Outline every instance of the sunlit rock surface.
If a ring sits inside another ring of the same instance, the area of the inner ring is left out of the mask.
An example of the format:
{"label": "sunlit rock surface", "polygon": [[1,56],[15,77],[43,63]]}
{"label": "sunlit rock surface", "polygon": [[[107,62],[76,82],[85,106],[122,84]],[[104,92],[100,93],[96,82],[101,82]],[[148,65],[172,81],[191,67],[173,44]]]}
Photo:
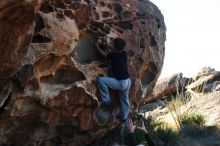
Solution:
{"label": "sunlit rock surface", "polygon": [[176,94],[180,94],[184,92],[185,92],[185,88],[186,86],[191,84],[192,83],[192,79],[184,77],[182,73],[177,73],[163,79],[159,79],[156,83],[156,84],[151,92],[142,100],[141,105],[145,105],[146,104],[154,101],[158,99],[169,98],[174,96],[175,98]]}
{"label": "sunlit rock surface", "polygon": [[186,92],[186,94],[190,94],[191,97],[196,97],[201,93],[205,93],[219,91],[220,89],[220,71],[216,71],[214,68],[208,67],[203,67],[196,75],[190,78],[184,77],[182,73],[177,73],[165,78],[161,79],[159,79],[151,92],[142,99],[141,104],[142,105],[144,105],[154,101],[158,99],[165,99],[176,96],[182,94]]}
{"label": "sunlit rock surface", "polygon": [[111,98],[115,101],[116,109],[112,114],[108,111],[102,108],[97,87],[96,79],[100,76],[107,75],[107,64],[97,51],[94,44],[97,38],[102,38],[107,40],[107,42],[117,37],[124,38],[127,43],[126,50],[129,56],[129,70],[132,81],[132,86],[130,92],[131,111],[135,111],[139,107],[142,96],[149,93],[152,89],[160,74],[162,68],[165,48],[164,44],[166,37],[165,33],[166,29],[162,15],[158,8],[147,0],[33,0],[1,0],[0,5],[0,94],[1,103],[0,124],[0,145],[45,145],[49,146],[60,145],[67,145],[76,146],[90,143],[99,138],[118,124],[115,115],[120,114],[119,101],[116,93],[112,91]]}
{"label": "sunlit rock surface", "polygon": [[220,71],[215,71],[215,69],[210,67],[203,67],[193,78],[194,82],[186,87],[188,92],[192,93],[190,94],[201,93],[205,93],[215,91],[219,91],[220,89]]}

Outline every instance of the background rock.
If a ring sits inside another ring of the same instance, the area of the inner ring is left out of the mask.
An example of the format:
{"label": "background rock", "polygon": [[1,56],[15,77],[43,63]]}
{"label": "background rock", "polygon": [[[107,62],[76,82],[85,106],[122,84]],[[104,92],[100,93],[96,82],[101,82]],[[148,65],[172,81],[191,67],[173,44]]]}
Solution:
{"label": "background rock", "polygon": [[[139,107],[142,96],[149,93],[152,89],[160,74],[162,68],[165,48],[164,44],[165,40],[165,33],[166,29],[162,15],[158,8],[150,2],[141,0],[137,1],[131,0],[108,0],[104,1],[100,0],[46,0],[40,1],[36,0],[8,1],[4,0],[0,2],[0,60],[1,64],[0,69],[0,90],[6,90],[8,82],[13,82],[13,89],[10,94],[10,102],[4,109],[0,116],[0,145],[78,145],[89,143],[101,137],[108,131],[114,128],[119,123],[111,114],[100,107],[101,102],[98,96],[97,86],[96,81],[97,77],[108,74],[106,64],[97,51],[94,45],[95,39],[100,38],[105,39],[108,43],[113,39],[117,37],[123,37],[127,43],[126,50],[129,56],[129,70],[132,81],[132,85],[130,93],[130,100],[133,112]],[[119,101],[115,92],[111,92],[111,98],[116,102],[116,108],[115,113],[118,114],[119,110]]]}
{"label": "background rock", "polygon": [[194,81],[194,82],[186,87],[188,92],[192,94],[203,93],[215,91],[217,91],[219,87],[218,87],[220,79],[220,71],[216,71],[210,67],[204,67],[197,75],[193,77]]}
{"label": "background rock", "polygon": [[152,102],[158,99],[167,98],[171,96],[175,96],[176,94],[185,92],[185,87],[190,84],[192,83],[192,79],[184,77],[182,73],[177,73],[169,77],[161,79],[157,81],[155,86],[150,94],[148,95],[143,99],[141,104],[144,105],[148,103]]}

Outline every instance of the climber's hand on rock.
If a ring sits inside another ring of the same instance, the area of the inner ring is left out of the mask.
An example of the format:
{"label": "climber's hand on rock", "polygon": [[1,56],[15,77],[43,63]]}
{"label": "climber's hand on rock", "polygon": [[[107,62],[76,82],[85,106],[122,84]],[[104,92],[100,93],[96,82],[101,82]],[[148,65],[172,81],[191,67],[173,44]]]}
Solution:
{"label": "climber's hand on rock", "polygon": [[96,43],[96,44],[101,45],[102,44],[102,40],[98,39]]}

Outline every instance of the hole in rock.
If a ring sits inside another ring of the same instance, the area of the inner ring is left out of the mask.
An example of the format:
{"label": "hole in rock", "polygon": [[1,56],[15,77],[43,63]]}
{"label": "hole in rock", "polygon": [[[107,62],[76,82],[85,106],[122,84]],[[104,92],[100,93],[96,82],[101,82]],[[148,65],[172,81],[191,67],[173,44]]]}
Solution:
{"label": "hole in rock", "polygon": [[85,80],[85,78],[83,74],[78,70],[77,69],[70,66],[63,66],[57,70],[54,77],[55,81],[59,81],[61,83],[67,84],[82,80]]}
{"label": "hole in rock", "polygon": [[78,25],[79,30],[81,30],[85,28],[86,28],[87,24],[86,23],[82,23]]}
{"label": "hole in rock", "polygon": [[69,10],[65,10],[64,13],[65,15],[71,19],[74,19],[74,17],[73,13]]}
{"label": "hole in rock", "polygon": [[154,36],[150,35],[150,46],[152,47],[156,47],[157,45],[157,43]]}
{"label": "hole in rock", "polygon": [[136,15],[138,18],[145,19],[146,17],[146,12],[137,12]]}
{"label": "hole in rock", "polygon": [[162,27],[161,26],[160,20],[157,18],[156,17],[157,27],[158,28]]}
{"label": "hole in rock", "polygon": [[130,22],[124,21],[120,21],[118,24],[118,26],[124,29],[125,30],[132,30],[133,28],[133,24]]}
{"label": "hole in rock", "polygon": [[134,56],[134,52],[131,50],[128,51],[128,56],[130,57]]}
{"label": "hole in rock", "polygon": [[104,23],[95,22],[90,26],[98,28],[102,28],[104,25]]}
{"label": "hole in rock", "polygon": [[123,19],[128,20],[132,18],[132,16],[131,12],[127,11],[123,12],[122,15]]}
{"label": "hole in rock", "polygon": [[144,71],[143,72],[140,78],[141,80],[142,85],[144,88],[154,80],[156,76],[157,68],[154,63],[150,62],[148,68]]}
{"label": "hole in rock", "polygon": [[47,37],[46,37],[38,34],[34,36],[32,40],[32,43],[47,43],[51,42],[51,39]]}
{"label": "hole in rock", "polygon": [[65,4],[61,1],[60,0],[56,0],[54,3],[55,7],[62,9],[66,9],[66,8]]}
{"label": "hole in rock", "polygon": [[74,54],[74,58],[78,63],[83,64],[87,64],[93,62],[91,61],[97,60],[101,57],[99,53],[96,48],[95,43],[95,36],[89,33],[84,33],[86,34],[81,35],[78,41],[78,43],[75,50]]}
{"label": "hole in rock", "polygon": [[52,75],[47,75],[49,76],[43,76],[40,78],[40,82],[43,83],[51,83],[49,84],[54,83],[55,83]]}
{"label": "hole in rock", "polygon": [[63,136],[67,139],[70,139],[74,136],[78,129],[75,129],[77,128],[71,125],[59,125],[55,127],[57,131],[57,133]]}
{"label": "hole in rock", "polygon": [[56,16],[58,19],[64,19],[65,15],[61,14],[62,13],[57,13]]}
{"label": "hole in rock", "polygon": [[126,11],[122,13],[122,17],[125,19],[131,19],[132,15],[131,12],[127,11]]}
{"label": "hole in rock", "polygon": [[119,19],[118,16],[114,16],[114,19],[117,20]]}
{"label": "hole in rock", "polygon": [[53,5],[52,3],[46,3],[44,4],[40,7],[40,11],[44,13],[47,13],[54,12]]}
{"label": "hole in rock", "polygon": [[83,0],[89,4],[91,3],[90,0]]}
{"label": "hole in rock", "polygon": [[103,1],[100,1],[99,4],[103,7],[107,6],[105,5],[107,4]]}
{"label": "hole in rock", "polygon": [[35,21],[35,28],[34,33],[38,32],[45,28],[45,27],[42,17],[38,14],[36,14]]}
{"label": "hole in rock", "polygon": [[22,66],[21,70],[17,73],[17,77],[20,82],[23,83],[28,83],[26,82],[30,81],[34,74],[33,65],[31,64],[27,64],[23,66]]}
{"label": "hole in rock", "polygon": [[91,25],[90,27],[94,32],[98,31],[98,27],[95,25]]}
{"label": "hole in rock", "polygon": [[145,45],[144,38],[141,38],[140,41],[140,48],[145,48]]}
{"label": "hole in rock", "polygon": [[121,15],[118,15],[118,19],[121,20],[123,19]]}
{"label": "hole in rock", "polygon": [[64,0],[64,3],[69,4],[73,3],[72,2],[72,0]]}
{"label": "hole in rock", "polygon": [[1,103],[0,112],[0,114],[4,112],[5,111],[5,107],[9,104],[11,99],[11,94],[13,93],[10,93],[8,97],[7,96],[6,100],[3,100],[5,101]]}
{"label": "hole in rock", "polygon": [[104,11],[102,14],[102,15],[104,18],[111,17],[112,17],[112,14],[108,13],[110,12]]}
{"label": "hole in rock", "polygon": [[102,31],[106,33],[106,34],[110,34],[111,28],[109,25],[104,25],[104,28],[103,26]]}
{"label": "hole in rock", "polygon": [[40,82],[45,82],[59,84],[69,84],[73,83],[77,81],[85,80],[85,77],[84,76],[80,71],[73,67],[69,66],[64,66],[64,65],[62,66],[56,71],[54,76],[51,75],[42,77],[40,80],[42,81]]}
{"label": "hole in rock", "polygon": [[100,19],[99,13],[94,12],[96,13],[94,15],[95,18],[93,19],[98,20]]}
{"label": "hole in rock", "polygon": [[122,10],[122,6],[118,3],[113,3],[113,8],[116,13],[120,14]]}
{"label": "hole in rock", "polygon": [[111,4],[107,4],[107,8],[110,9],[112,9],[112,5]]}

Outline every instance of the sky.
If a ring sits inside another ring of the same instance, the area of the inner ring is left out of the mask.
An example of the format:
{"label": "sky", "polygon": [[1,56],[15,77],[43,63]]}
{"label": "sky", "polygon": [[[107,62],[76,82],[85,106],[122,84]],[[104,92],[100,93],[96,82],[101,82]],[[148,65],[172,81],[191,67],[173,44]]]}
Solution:
{"label": "sky", "polygon": [[176,73],[182,72],[184,77],[192,77],[198,72],[205,66],[209,66],[213,68],[218,71],[220,71],[220,0],[149,0],[158,6],[162,13],[164,17],[165,22],[167,29],[166,36],[167,34],[167,39],[165,43],[166,48],[165,53],[165,57],[162,72],[160,78],[166,77]]}

